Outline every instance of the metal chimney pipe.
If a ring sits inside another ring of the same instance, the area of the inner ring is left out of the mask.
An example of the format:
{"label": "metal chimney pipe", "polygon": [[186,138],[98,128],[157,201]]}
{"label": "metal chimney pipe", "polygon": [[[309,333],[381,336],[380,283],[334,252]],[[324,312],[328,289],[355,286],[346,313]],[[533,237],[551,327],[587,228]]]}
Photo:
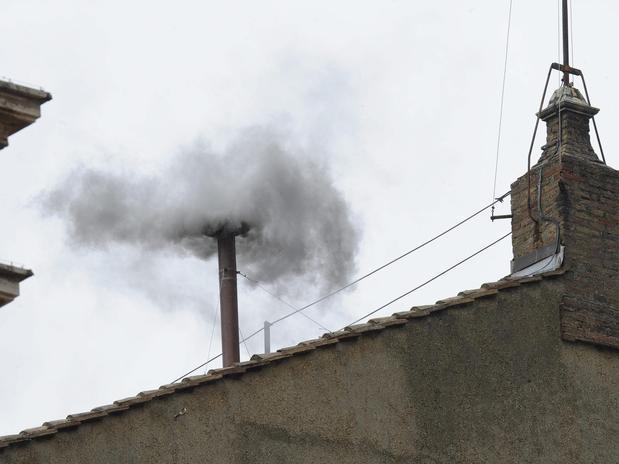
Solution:
{"label": "metal chimney pipe", "polygon": [[264,353],[268,353],[272,352],[271,351],[270,345],[271,347],[270,339],[271,341],[270,332],[270,328],[272,324],[268,321],[264,321]]}
{"label": "metal chimney pipe", "polygon": [[218,246],[219,277],[220,297],[221,325],[223,360],[223,366],[227,367],[235,363],[240,361],[239,350],[239,335],[238,312],[236,255],[235,240],[235,235],[231,233],[222,233],[217,236]]}

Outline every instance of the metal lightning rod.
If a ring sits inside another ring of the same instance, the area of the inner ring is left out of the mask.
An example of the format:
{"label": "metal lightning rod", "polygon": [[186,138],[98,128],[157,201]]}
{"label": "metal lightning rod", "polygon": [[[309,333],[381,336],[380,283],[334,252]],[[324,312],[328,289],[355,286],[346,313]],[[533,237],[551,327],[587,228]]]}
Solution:
{"label": "metal lightning rod", "polygon": [[569,71],[570,67],[569,52],[569,28],[568,5],[568,0],[562,0],[562,12],[563,48],[563,63],[565,67],[563,78],[563,82],[565,85],[569,85]]}

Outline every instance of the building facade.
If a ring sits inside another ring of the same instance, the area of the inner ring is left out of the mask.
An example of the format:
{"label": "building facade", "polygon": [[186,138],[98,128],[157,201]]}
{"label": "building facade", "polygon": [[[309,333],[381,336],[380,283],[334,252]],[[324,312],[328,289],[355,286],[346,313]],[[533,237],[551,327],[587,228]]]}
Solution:
{"label": "building facade", "polygon": [[[51,99],[51,95],[47,92],[0,80],[0,150],[9,146],[8,137],[35,122],[41,115],[40,106]],[[33,275],[32,271],[12,264],[0,264],[0,308],[14,300],[19,294],[19,286],[22,281]]]}

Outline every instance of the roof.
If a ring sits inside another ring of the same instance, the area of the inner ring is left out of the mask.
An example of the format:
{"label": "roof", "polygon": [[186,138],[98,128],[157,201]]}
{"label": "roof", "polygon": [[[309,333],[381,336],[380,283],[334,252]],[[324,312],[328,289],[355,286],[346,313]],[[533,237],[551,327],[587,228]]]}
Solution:
{"label": "roof", "polygon": [[444,310],[471,305],[481,299],[493,297],[505,290],[536,283],[562,275],[566,272],[565,268],[531,277],[519,278],[505,278],[496,282],[483,284],[479,289],[460,292],[458,296],[438,301],[433,305],[412,307],[409,311],[399,312],[387,317],[372,319],[366,323],[350,326],[339,331],[324,334],[321,338],[300,342],[298,345],[280,349],[273,353],[253,355],[249,361],[241,362],[229,367],[211,370],[207,374],[183,378],[181,382],[164,385],[154,390],[140,392],[135,396],[115,401],[113,404],[97,407],[87,412],[71,414],[64,419],[45,422],[41,426],[24,430],[17,434],[0,437],[0,453],[5,447],[26,443],[30,441],[52,436],[62,431],[78,427],[84,423],[102,419],[110,415],[121,414],[130,409],[175,393],[222,380],[227,377],[237,377],[249,371],[270,366],[281,360],[296,356],[308,354],[318,349],[336,344],[346,340],[361,337],[367,334],[414,323],[421,318],[425,318]]}

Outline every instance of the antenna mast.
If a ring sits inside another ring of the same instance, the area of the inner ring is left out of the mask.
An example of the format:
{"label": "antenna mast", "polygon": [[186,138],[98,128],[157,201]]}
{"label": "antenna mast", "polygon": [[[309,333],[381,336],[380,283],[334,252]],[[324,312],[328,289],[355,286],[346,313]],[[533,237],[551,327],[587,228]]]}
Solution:
{"label": "antenna mast", "polygon": [[568,0],[562,0],[562,12],[563,46],[563,63],[564,67],[563,82],[565,85],[569,85],[569,71],[570,67],[569,56],[569,28],[568,5]]}

